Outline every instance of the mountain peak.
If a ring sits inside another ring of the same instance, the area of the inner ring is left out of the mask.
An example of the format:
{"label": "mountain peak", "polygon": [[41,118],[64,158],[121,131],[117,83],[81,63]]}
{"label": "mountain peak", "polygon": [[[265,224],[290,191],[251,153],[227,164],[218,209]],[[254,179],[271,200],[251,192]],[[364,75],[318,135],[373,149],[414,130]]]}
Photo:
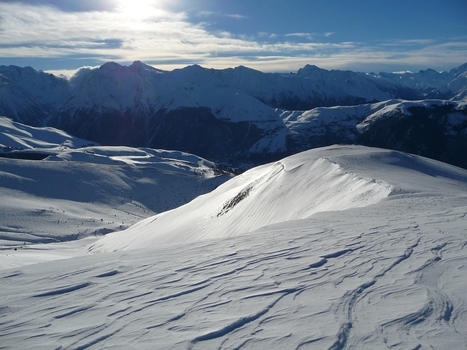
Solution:
{"label": "mountain peak", "polygon": [[198,64],[192,64],[194,65],[189,65],[183,69],[185,69],[191,71],[199,71],[203,70],[204,72],[205,68],[204,68]]}
{"label": "mountain peak", "polygon": [[419,72],[420,74],[429,75],[437,75],[441,74],[437,71],[433,69],[429,68],[425,70],[420,70]]}
{"label": "mountain peak", "polygon": [[140,73],[145,72],[151,72],[160,73],[164,73],[164,71],[155,68],[138,60],[136,61],[135,61],[128,67],[131,71]]}
{"label": "mountain peak", "polygon": [[123,68],[123,66],[113,61],[111,61],[102,65],[99,69],[100,69],[104,71],[113,71],[118,70]]}
{"label": "mountain peak", "polygon": [[139,60],[135,60],[137,61],[134,61],[130,67],[134,66],[135,67],[139,67],[141,66],[145,67],[149,66]]}
{"label": "mountain peak", "polygon": [[307,64],[302,68],[297,71],[297,75],[304,77],[308,76],[314,73],[325,71],[325,70],[314,65]]}
{"label": "mountain peak", "polygon": [[234,70],[241,71],[256,71],[255,69],[247,67],[243,65],[242,65],[235,67]]}
{"label": "mountain peak", "polygon": [[152,69],[154,68],[138,60],[136,61],[134,61],[128,68],[132,70],[143,70],[141,69],[147,70]]}

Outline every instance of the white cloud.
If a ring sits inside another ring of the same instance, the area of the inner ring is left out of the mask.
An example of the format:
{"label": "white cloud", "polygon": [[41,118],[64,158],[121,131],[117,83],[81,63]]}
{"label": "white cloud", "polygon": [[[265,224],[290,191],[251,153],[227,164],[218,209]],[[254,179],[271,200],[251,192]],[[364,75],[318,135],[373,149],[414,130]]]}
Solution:
{"label": "white cloud", "polygon": [[239,20],[244,20],[248,18],[249,17],[239,14],[229,14],[217,12],[209,11],[197,11],[193,14],[198,17],[224,17],[231,18]]}
{"label": "white cloud", "polygon": [[309,40],[313,40],[313,34],[311,33],[306,33],[298,32],[296,33],[290,33],[283,35],[286,37],[294,37],[305,38]]}
{"label": "white cloud", "polygon": [[118,4],[118,0],[81,0],[75,1],[53,0],[0,0],[0,2],[7,3],[12,3],[32,5],[36,6],[39,5],[45,5],[59,9],[66,12],[106,11],[115,9]]}
{"label": "white cloud", "polygon": [[[284,38],[295,38],[290,41],[280,41],[278,35],[271,33],[259,33],[255,36],[242,36],[229,32],[210,32],[209,25],[202,23],[195,24],[190,22],[186,13],[158,9],[141,2],[139,6],[117,7],[112,11],[74,12],[65,12],[50,6],[36,6],[0,2],[0,58],[26,57],[35,58],[90,58],[100,62],[112,60],[124,63],[139,60],[150,63],[162,69],[171,69],[193,63],[197,63],[207,67],[222,68],[240,65],[245,65],[266,71],[293,71],[309,63],[328,69],[335,68],[368,71],[380,67],[395,65],[403,69],[445,66],[453,67],[465,62],[467,55],[467,44],[465,38],[453,42],[437,43],[432,40],[393,41],[369,44],[354,42],[313,42],[314,33],[289,33]],[[323,38],[333,36],[332,32],[318,34]],[[204,13],[209,16],[213,13]]]}
{"label": "white cloud", "polygon": [[274,33],[262,32],[258,32],[257,35],[258,38],[265,39],[274,39],[278,38],[278,35]]}
{"label": "white cloud", "polygon": [[248,18],[248,17],[243,15],[237,14],[231,14],[227,15],[227,17],[234,18],[234,19],[243,20]]}

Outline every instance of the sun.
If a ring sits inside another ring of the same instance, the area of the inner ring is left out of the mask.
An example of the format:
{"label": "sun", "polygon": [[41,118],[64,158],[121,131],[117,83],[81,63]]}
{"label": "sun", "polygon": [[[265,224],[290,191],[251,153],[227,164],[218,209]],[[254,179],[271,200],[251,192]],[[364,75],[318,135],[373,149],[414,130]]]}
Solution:
{"label": "sun", "polygon": [[128,19],[139,21],[150,17],[164,10],[165,0],[117,0],[118,4],[119,11],[123,13]]}

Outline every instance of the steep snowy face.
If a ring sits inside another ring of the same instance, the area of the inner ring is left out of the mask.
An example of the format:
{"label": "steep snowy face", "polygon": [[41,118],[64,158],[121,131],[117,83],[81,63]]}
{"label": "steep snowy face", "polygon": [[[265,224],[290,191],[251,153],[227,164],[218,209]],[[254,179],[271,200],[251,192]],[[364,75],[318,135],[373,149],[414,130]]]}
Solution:
{"label": "steep snowy face", "polygon": [[461,66],[457,69],[451,71],[451,74],[455,77],[448,84],[448,88],[454,93],[453,100],[457,100],[459,101],[467,99],[467,63],[466,65]]}
{"label": "steep snowy face", "polygon": [[27,95],[31,98],[42,102],[44,106],[53,107],[62,102],[69,93],[71,91],[67,80],[42,71],[38,71],[30,67],[21,68],[16,66],[0,66],[0,74],[7,78],[9,84],[12,84],[19,88]]}
{"label": "steep snowy face", "polygon": [[98,108],[102,110],[110,109],[122,112],[129,110],[141,110],[142,113],[152,106],[150,103],[158,91],[154,89],[154,85],[163,77],[164,72],[138,62],[128,67],[120,65],[114,62],[108,62],[99,68],[84,70],[77,73],[77,76],[71,78],[72,92],[63,106],[56,106],[69,111],[83,109]]}
{"label": "steep snowy face", "polygon": [[406,101],[386,108],[369,116],[356,127],[360,133],[359,142],[366,145],[400,150],[406,152],[422,155],[462,167],[467,169],[467,160],[464,155],[467,139],[467,110],[464,103],[440,100],[427,100],[415,103]]}
{"label": "steep snowy face", "polygon": [[42,125],[44,124],[43,120],[48,114],[41,103],[27,95],[25,91],[15,84],[11,82],[8,78],[0,74],[0,116],[8,116],[16,121],[26,123],[32,125]]}
{"label": "steep snowy face", "polygon": [[137,61],[128,67],[122,66],[113,62],[108,62],[98,69],[80,73],[77,78],[72,78],[73,88],[73,94],[58,113],[68,113],[74,115],[84,109],[92,111],[99,107],[102,111],[111,110],[122,113],[132,113],[147,119],[158,113],[167,112],[182,108],[193,108],[202,107],[209,108],[218,118],[235,122],[242,121],[264,121],[277,119],[273,109],[266,106],[248,93],[219,79],[214,71],[206,69],[196,65],[168,72],[158,70]]}
{"label": "steep snowy face", "polygon": [[22,68],[15,66],[0,66],[0,115],[7,116],[16,120],[22,122],[37,126],[43,126],[46,120],[65,99],[70,92],[70,87],[66,79],[60,78],[50,74],[38,71],[30,67]]}

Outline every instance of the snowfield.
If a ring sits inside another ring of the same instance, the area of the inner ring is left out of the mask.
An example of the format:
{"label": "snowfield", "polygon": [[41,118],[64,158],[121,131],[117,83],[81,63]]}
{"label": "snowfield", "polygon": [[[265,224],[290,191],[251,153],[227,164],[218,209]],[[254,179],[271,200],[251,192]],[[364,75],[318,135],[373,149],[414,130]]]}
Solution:
{"label": "snowfield", "polygon": [[61,130],[49,127],[34,127],[24,124],[12,121],[10,118],[0,117],[0,148],[25,149],[46,149],[64,147],[66,148],[83,147],[92,143],[92,142],[74,137]]}
{"label": "snowfield", "polygon": [[[356,146],[333,146],[302,153],[249,171],[226,182],[215,190],[179,207],[143,220],[124,231],[111,233],[92,244],[85,240],[61,243],[38,254],[82,255],[71,258],[0,270],[0,349],[44,348],[69,349],[336,349],[461,349],[467,346],[467,171],[435,161],[399,152]],[[2,250],[2,259],[15,251]]]}
{"label": "snowfield", "polygon": [[[305,219],[318,212],[344,210],[376,203],[390,194],[393,187],[385,181],[360,175],[346,170],[347,164],[343,168],[334,158],[340,153],[344,152],[356,153],[350,149],[340,147],[340,151],[336,149],[304,152],[275,163],[262,166],[250,170],[221,186],[211,193],[197,198],[184,206],[141,221],[127,230],[106,237],[95,244],[90,250],[97,251],[107,251],[140,248],[175,242],[191,242],[208,238],[222,238],[252,231],[267,225],[293,220]],[[346,162],[352,163],[355,158],[360,157],[360,152],[346,156]]]}
{"label": "snowfield", "polygon": [[[216,164],[199,157],[182,152],[122,147],[109,147],[97,146],[74,149],[69,147],[74,144],[87,144],[86,140],[75,139],[59,130],[50,128],[32,128],[0,117],[0,125],[4,126],[1,134],[6,141],[18,133],[29,134],[33,144],[49,145],[39,148],[30,146],[20,152],[31,160],[0,158],[0,269],[15,267],[32,263],[84,254],[83,246],[107,233],[126,228],[149,216],[177,207],[202,194],[209,192],[230,178],[230,174],[221,171]],[[33,160],[38,153],[44,160]],[[15,149],[4,155],[15,155]]]}

